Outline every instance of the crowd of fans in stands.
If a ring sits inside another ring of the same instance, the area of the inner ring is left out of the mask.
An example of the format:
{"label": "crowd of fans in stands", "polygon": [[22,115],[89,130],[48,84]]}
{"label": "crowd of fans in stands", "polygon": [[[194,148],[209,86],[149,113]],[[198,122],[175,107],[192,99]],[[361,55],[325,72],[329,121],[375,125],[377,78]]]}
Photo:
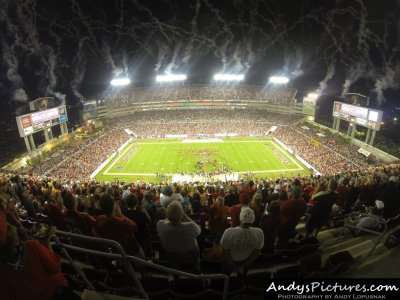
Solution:
{"label": "crowd of fans in stands", "polygon": [[[300,117],[266,112],[261,110],[237,109],[232,110],[172,110],[136,112],[120,118],[105,121],[105,130],[100,134],[84,140],[73,137],[59,155],[50,153],[43,162],[35,165],[24,175],[6,173],[0,174],[0,295],[6,299],[50,299],[56,295],[69,299],[73,297],[68,291],[68,283],[60,270],[60,258],[52,251],[50,240],[55,228],[114,240],[120,243],[127,254],[144,259],[155,259],[154,241],[161,243],[157,258],[165,257],[170,267],[196,273],[201,273],[200,263],[208,243],[212,246],[220,245],[223,252],[223,274],[234,272],[243,277],[261,253],[270,253],[282,248],[295,236],[298,223],[305,217],[305,235],[313,236],[333,218],[345,213],[359,211],[386,218],[395,217],[400,211],[398,196],[400,189],[400,164],[369,166],[356,148],[333,136],[320,137],[318,128],[301,128]],[[317,176],[219,182],[173,183],[128,182],[101,183],[88,179],[91,173],[129,138],[124,129],[129,128],[138,137],[163,137],[169,134],[212,135],[219,133],[236,133],[240,135],[266,135],[271,126],[278,126],[272,134],[325,175]],[[136,102],[176,99],[246,99],[263,100],[281,104],[294,101],[294,90],[266,91],[259,87],[249,86],[209,86],[161,87],[140,88],[106,97],[107,105],[124,106]],[[357,226],[379,230],[376,218],[357,220]],[[30,225],[40,219],[49,225]]]}
{"label": "crowd of fans in stands", "polygon": [[[297,128],[293,128],[279,127],[273,135],[280,140],[293,150],[295,154],[299,155],[321,173],[326,174],[338,173],[356,169],[366,164],[365,159],[361,154],[357,153],[357,148],[349,144],[341,144],[337,143],[333,149],[330,144],[323,141],[315,143],[313,135],[308,135],[308,132],[302,132]],[[336,141],[337,139],[331,137],[330,141]]]}
{"label": "crowd of fans in stands", "polygon": [[295,101],[296,90],[292,89],[280,89],[268,90],[263,87],[257,86],[225,85],[190,85],[186,86],[160,86],[136,88],[123,92],[113,93],[104,97],[105,104],[115,107],[126,106],[133,103],[158,101],[179,100],[260,100],[271,103],[283,104],[292,103]]}
{"label": "crowd of fans in stands", "polygon": [[261,252],[269,253],[284,246],[296,233],[296,226],[307,212],[308,218],[305,225],[306,235],[316,235],[321,228],[327,225],[330,218],[339,212],[348,213],[366,207],[385,218],[393,217],[400,212],[398,197],[400,190],[400,164],[375,167],[356,172],[348,172],[334,176],[317,176],[209,183],[187,183],[153,184],[144,182],[103,184],[93,181],[77,182],[68,178],[59,181],[49,177],[37,177],[29,175],[0,174],[0,294],[9,298],[26,296],[28,291],[32,298],[50,299],[54,293],[63,293],[68,283],[60,272],[60,260],[52,251],[49,242],[52,230],[44,234],[40,228],[30,229],[28,219],[34,220],[39,216],[47,216],[47,222],[56,228],[115,240],[120,243],[128,254],[144,259],[154,259],[154,252],[151,241],[160,240],[167,262],[175,268],[197,273],[201,272],[199,263],[206,246],[205,236],[209,236],[215,245],[220,243],[224,252],[223,272],[229,274],[233,271],[240,275],[244,275]]}

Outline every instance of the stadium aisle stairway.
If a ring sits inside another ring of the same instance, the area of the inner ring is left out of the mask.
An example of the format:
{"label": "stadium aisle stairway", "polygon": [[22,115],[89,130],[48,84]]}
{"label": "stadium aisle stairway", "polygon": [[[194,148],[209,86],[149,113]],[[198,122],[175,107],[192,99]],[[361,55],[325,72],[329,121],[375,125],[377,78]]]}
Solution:
{"label": "stadium aisle stairway", "polygon": [[[352,257],[356,259],[355,263],[349,266],[348,270],[333,275],[330,277],[395,277],[398,272],[397,268],[392,262],[400,260],[400,253],[397,248],[387,249],[384,244],[386,236],[382,240],[371,255],[367,256],[377,238],[376,236],[366,234],[361,236],[355,237],[348,232],[340,239],[338,239],[338,234],[343,228],[336,228],[334,229],[324,229],[319,233],[317,237],[321,245],[318,250],[308,253],[304,253],[296,259],[285,258],[277,260],[265,268],[255,266],[249,273],[264,271],[273,273],[281,268],[300,264],[300,260],[306,257],[320,253],[321,255],[321,265],[325,266],[329,257],[340,252],[344,252],[348,251]],[[305,224],[300,224],[296,229],[301,232]]]}

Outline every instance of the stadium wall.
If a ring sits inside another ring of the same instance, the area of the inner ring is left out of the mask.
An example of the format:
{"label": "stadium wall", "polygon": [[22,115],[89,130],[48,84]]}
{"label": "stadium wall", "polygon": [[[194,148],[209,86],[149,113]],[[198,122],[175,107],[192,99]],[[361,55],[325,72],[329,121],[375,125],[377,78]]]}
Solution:
{"label": "stadium wall", "polygon": [[[392,155],[377,148],[367,144],[361,141],[356,139],[352,139],[353,144],[361,148],[366,150],[376,157],[380,160],[387,163],[392,163],[399,160],[400,159]],[[307,121],[309,123],[322,129],[327,130],[328,130],[333,133],[336,134],[342,135],[344,137],[349,138],[349,136],[325,126],[315,122]]]}

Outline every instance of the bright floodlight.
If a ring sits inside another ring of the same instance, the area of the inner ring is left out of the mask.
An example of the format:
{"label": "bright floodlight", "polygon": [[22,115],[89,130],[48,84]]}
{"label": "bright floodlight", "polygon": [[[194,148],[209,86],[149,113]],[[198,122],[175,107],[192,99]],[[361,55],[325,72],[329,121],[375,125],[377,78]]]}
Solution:
{"label": "bright floodlight", "polygon": [[183,74],[168,74],[166,75],[157,75],[156,77],[156,81],[159,82],[167,82],[178,81],[182,81],[187,79],[187,76]]}
{"label": "bright floodlight", "polygon": [[231,74],[215,74],[213,78],[217,81],[240,81],[244,79],[244,75],[240,74],[239,75]]}
{"label": "bright floodlight", "polygon": [[116,78],[111,81],[111,85],[116,86],[122,86],[130,84],[130,82],[131,82],[129,78]]}
{"label": "bright floodlight", "polygon": [[289,82],[289,78],[285,77],[277,76],[273,76],[269,78],[269,82],[271,83],[278,84],[285,84]]}
{"label": "bright floodlight", "polygon": [[318,98],[318,94],[316,93],[309,93],[307,96],[307,98],[316,99]]}

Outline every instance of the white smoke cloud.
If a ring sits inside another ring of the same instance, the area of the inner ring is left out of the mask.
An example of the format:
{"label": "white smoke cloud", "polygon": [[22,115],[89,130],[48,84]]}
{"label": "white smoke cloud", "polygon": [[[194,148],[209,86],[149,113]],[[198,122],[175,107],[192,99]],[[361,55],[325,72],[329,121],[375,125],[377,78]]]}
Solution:
{"label": "white smoke cloud", "polygon": [[14,91],[13,95],[13,99],[19,102],[26,102],[28,101],[28,97],[24,89],[22,88],[18,88]]}
{"label": "white smoke cloud", "polygon": [[65,105],[66,101],[65,102],[66,98],[66,95],[59,92],[55,92],[54,95],[58,100],[60,100],[61,103],[58,105]]}
{"label": "white smoke cloud", "polygon": [[328,81],[332,79],[335,74],[335,69],[336,71],[335,64],[335,63],[331,62],[333,63],[328,64],[327,68],[327,72],[323,80],[319,82],[319,86],[318,90],[319,94],[322,94],[325,90],[328,84]]}
{"label": "white smoke cloud", "polygon": [[373,92],[376,94],[378,103],[382,103],[386,101],[384,94],[384,91],[391,88],[399,88],[400,84],[399,83],[400,76],[399,74],[400,68],[397,64],[397,66],[386,65],[385,69],[385,73],[376,80],[374,86]]}

